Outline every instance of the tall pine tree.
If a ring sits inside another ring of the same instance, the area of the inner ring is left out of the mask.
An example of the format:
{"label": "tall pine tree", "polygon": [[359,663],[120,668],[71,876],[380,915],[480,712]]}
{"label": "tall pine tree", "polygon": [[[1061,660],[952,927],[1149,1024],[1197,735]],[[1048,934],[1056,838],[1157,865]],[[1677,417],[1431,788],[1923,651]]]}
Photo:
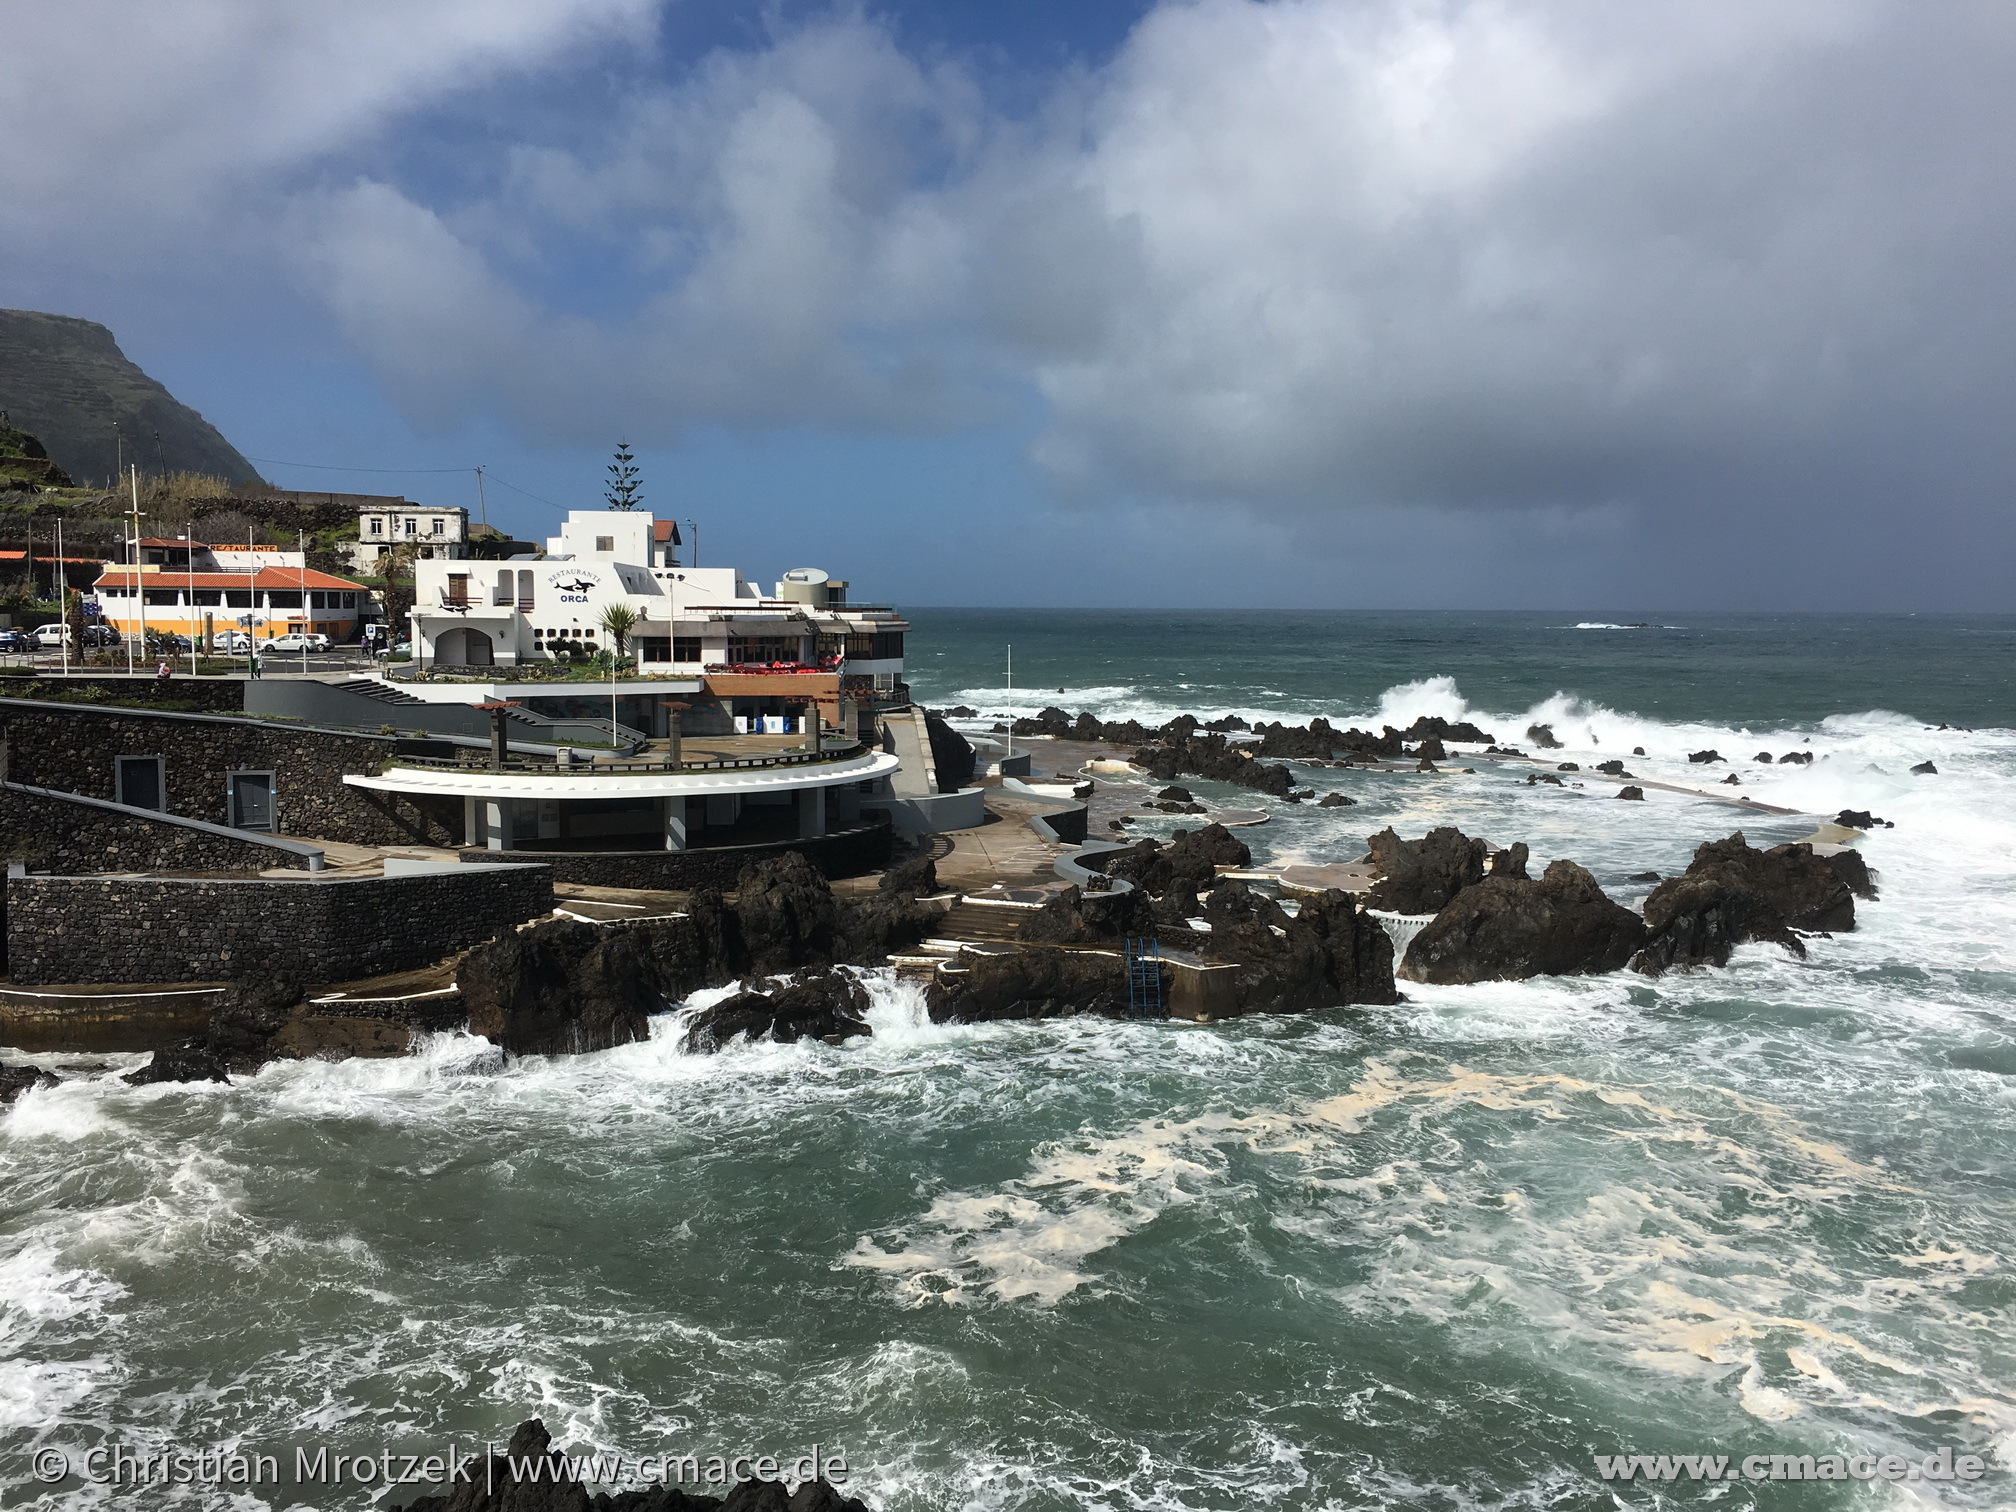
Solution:
{"label": "tall pine tree", "polygon": [[635,465],[635,459],[626,442],[620,442],[614,454],[616,460],[607,468],[612,479],[605,491],[605,497],[611,509],[627,511],[635,509],[641,501],[639,469]]}

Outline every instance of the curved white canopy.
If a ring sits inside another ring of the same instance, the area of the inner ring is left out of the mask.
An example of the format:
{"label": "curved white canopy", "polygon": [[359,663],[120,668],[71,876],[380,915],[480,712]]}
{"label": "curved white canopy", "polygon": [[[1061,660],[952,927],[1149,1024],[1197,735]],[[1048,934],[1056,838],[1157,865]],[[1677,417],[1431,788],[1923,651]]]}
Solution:
{"label": "curved white canopy", "polygon": [[383,774],[349,774],[343,783],[367,789],[408,794],[482,798],[601,799],[620,797],[701,796],[790,791],[841,785],[890,776],[901,764],[896,756],[876,751],[841,761],[762,768],[678,772],[624,771],[520,772],[393,766]]}

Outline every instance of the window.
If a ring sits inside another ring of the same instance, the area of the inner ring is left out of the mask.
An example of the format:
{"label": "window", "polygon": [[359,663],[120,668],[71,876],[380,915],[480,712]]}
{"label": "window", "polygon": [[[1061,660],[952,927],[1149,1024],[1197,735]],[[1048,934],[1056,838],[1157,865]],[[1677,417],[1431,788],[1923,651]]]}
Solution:
{"label": "window", "polygon": [[201,607],[215,607],[220,606],[222,599],[221,590],[213,589],[197,589],[194,595],[194,603]]}
{"label": "window", "polygon": [[596,552],[613,553],[614,549],[614,536],[597,536],[595,548]]}
{"label": "window", "polygon": [[303,607],[302,600],[304,595],[298,590],[269,590],[266,597],[269,608],[282,609],[299,609]]}
{"label": "window", "polygon": [[703,659],[702,642],[699,637],[673,637],[671,660],[678,663],[698,662]]}
{"label": "window", "polygon": [[417,520],[409,516],[404,522],[404,534],[411,538],[417,534]]}
{"label": "window", "polygon": [[870,654],[871,659],[901,659],[904,655],[904,633],[893,632],[876,632],[871,638],[872,642]]}
{"label": "window", "polygon": [[120,756],[115,761],[115,801],[132,807],[165,812],[164,760],[158,756]]}
{"label": "window", "polygon": [[647,637],[638,637],[633,643],[639,647],[640,659],[645,662],[664,662],[672,660],[670,637]]}
{"label": "window", "polygon": [[534,573],[529,570],[520,570],[517,574],[517,608],[520,613],[528,614],[535,611],[535,596]]}
{"label": "window", "polygon": [[742,663],[797,662],[802,645],[797,637],[765,637],[731,637],[728,642],[728,660],[731,664]]}
{"label": "window", "polygon": [[469,600],[469,578],[467,574],[450,574],[447,580],[446,602],[452,604],[467,604]]}
{"label": "window", "polygon": [[143,593],[144,604],[151,606],[175,606],[178,602],[180,595],[174,590],[147,589]]}
{"label": "window", "polygon": [[384,520],[378,517],[372,517],[369,521],[369,533],[375,536],[383,534]]}
{"label": "window", "polygon": [[430,535],[439,536],[443,534],[444,523],[441,518],[437,517],[430,520]]}
{"label": "window", "polygon": [[231,608],[248,609],[252,607],[252,592],[248,589],[231,589],[225,591],[226,605]]}

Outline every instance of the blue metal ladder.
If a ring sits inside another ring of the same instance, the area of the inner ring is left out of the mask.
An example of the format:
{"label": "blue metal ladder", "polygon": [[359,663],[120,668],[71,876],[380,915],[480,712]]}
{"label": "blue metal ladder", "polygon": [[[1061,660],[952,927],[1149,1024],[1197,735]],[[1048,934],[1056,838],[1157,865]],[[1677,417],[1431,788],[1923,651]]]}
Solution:
{"label": "blue metal ladder", "polygon": [[1127,937],[1122,940],[1128,983],[1128,1017],[1133,1018],[1163,1018],[1167,1016],[1158,941],[1153,936],[1142,938]]}

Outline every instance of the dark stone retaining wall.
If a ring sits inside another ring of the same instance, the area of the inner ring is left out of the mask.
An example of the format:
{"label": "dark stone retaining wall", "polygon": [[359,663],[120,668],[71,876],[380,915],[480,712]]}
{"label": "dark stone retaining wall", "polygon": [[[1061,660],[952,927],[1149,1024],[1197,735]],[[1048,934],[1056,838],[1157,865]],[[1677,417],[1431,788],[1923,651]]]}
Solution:
{"label": "dark stone retaining wall", "polygon": [[463,868],[396,877],[319,881],[15,876],[8,883],[7,933],[9,970],[17,984],[215,982],[253,974],[290,975],[306,983],[347,981],[424,967],[553,909],[552,872],[530,865],[511,869]]}
{"label": "dark stone retaining wall", "polygon": [[233,677],[191,677],[179,675],[164,682],[152,676],[65,676],[45,673],[34,676],[0,675],[0,696],[67,701],[78,698],[123,704],[166,705],[186,711],[236,713],[244,710],[246,681]]}
{"label": "dark stone retaining wall", "polygon": [[895,832],[888,824],[863,825],[812,839],[677,851],[585,852],[496,851],[468,848],[461,850],[461,860],[472,863],[535,861],[552,866],[555,880],[584,885],[681,891],[707,886],[732,890],[744,866],[794,850],[801,852],[828,879],[856,876],[888,867],[893,853]]}
{"label": "dark stone retaining wall", "polygon": [[115,800],[115,758],[122,755],[163,756],[169,812],[228,826],[227,771],[274,771],[277,828],[280,832],[360,844],[458,845],[464,837],[461,802],[365,792],[342,784],[342,775],[373,773],[399,745],[392,737],[296,729],[249,720],[41,703],[18,703],[0,698],[0,779]]}
{"label": "dark stone retaining wall", "polygon": [[151,870],[255,872],[277,868],[306,868],[303,858],[251,840],[215,834],[146,817],[143,810],[107,809],[49,794],[24,792],[0,787],[0,858],[25,860],[32,870],[61,874]]}

